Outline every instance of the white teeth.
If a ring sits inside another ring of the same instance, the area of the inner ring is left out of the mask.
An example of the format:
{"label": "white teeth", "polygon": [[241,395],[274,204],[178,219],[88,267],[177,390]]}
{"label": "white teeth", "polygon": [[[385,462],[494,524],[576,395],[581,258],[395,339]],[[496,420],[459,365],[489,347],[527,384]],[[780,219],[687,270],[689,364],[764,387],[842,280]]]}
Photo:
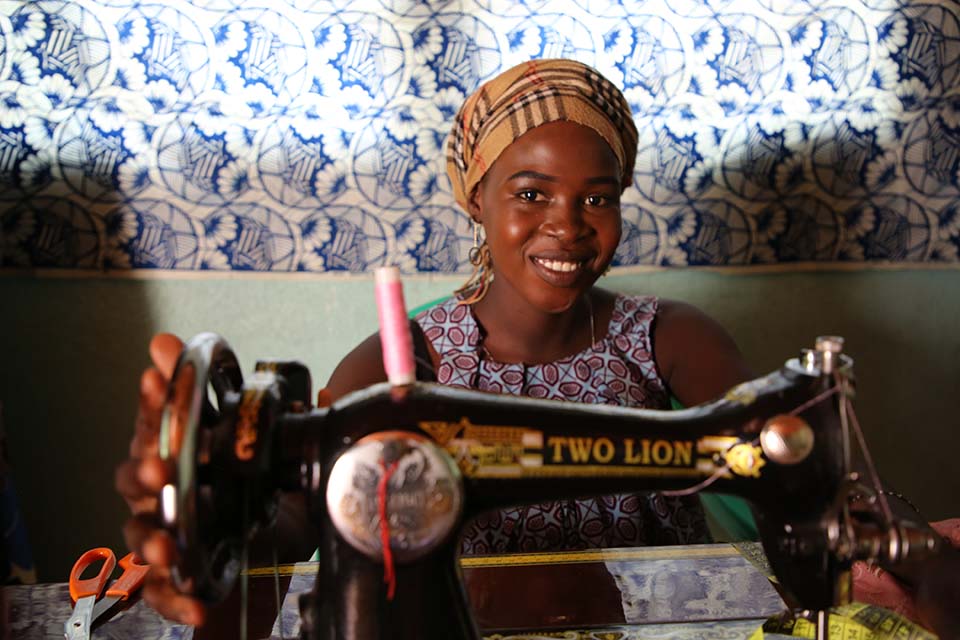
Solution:
{"label": "white teeth", "polygon": [[571,272],[579,268],[581,263],[579,262],[572,262],[534,258],[537,262],[549,270],[561,272]]}

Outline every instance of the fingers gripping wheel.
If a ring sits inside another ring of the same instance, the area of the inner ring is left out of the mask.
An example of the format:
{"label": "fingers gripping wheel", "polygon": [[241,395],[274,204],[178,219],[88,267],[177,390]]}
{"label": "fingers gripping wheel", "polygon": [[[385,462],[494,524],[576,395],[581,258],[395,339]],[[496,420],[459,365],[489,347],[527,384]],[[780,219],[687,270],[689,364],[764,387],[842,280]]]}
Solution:
{"label": "fingers gripping wheel", "polygon": [[242,394],[243,380],[236,358],[223,338],[213,333],[203,333],[194,337],[186,344],[170,383],[162,418],[160,438],[160,457],[171,464],[173,481],[162,489],[161,506],[163,525],[173,534],[179,553],[178,563],[172,570],[177,589],[210,602],[222,600],[229,592],[238,574],[244,522],[242,484],[230,460],[226,442],[232,438],[235,408]]}

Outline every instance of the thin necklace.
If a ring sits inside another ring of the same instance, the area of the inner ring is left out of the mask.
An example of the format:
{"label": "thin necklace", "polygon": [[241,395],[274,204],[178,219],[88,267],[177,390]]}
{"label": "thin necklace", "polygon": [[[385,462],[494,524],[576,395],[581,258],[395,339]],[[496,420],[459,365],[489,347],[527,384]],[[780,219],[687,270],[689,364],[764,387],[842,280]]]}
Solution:
{"label": "thin necklace", "polygon": [[[589,321],[590,325],[591,347],[597,343],[595,328],[595,317],[594,310],[590,293],[586,293],[585,298],[587,306]],[[495,360],[492,355],[487,349],[485,342],[485,331],[479,331],[479,341],[478,345],[480,353],[487,359],[491,360]],[[479,328],[479,322],[475,321]]]}
{"label": "thin necklace", "polygon": [[586,295],[586,301],[588,310],[590,325],[591,342],[591,346],[596,345],[595,320],[594,315],[594,311],[591,297],[589,291]]}

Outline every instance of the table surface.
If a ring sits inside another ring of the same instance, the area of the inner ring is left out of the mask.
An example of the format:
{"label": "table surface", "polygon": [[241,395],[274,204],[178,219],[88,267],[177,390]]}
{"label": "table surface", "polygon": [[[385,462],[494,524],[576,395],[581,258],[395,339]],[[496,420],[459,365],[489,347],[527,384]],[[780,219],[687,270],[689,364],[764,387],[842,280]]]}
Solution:
{"label": "table surface", "polygon": [[[758,544],[749,543],[600,550],[577,552],[463,558],[462,563],[464,579],[478,625],[487,639],[535,638],[544,633],[562,633],[569,640],[603,637],[602,633],[612,633],[618,638],[746,638],[762,624],[763,620],[784,610],[783,602],[767,578],[769,571]],[[248,628],[251,640],[299,637],[298,595],[312,588],[319,563],[307,563],[250,569]],[[168,622],[139,600],[94,627],[93,639],[149,638],[174,639],[239,638],[239,588],[228,601],[211,611],[210,622],[200,630]],[[7,587],[13,638],[60,640],[72,607],[66,583]],[[280,618],[276,614],[278,581],[282,601]]]}

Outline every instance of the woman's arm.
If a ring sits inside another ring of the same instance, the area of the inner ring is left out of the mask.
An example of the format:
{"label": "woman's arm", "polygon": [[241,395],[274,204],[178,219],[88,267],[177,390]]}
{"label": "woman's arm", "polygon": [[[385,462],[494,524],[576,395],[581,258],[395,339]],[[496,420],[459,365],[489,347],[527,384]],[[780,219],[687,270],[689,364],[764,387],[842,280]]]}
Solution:
{"label": "woman's arm", "polygon": [[[334,370],[325,389],[321,390],[319,405],[328,404],[348,393],[388,380],[383,364],[381,343],[378,334],[373,334],[365,340],[346,356]],[[416,379],[422,381],[435,381],[435,373],[439,365],[440,357],[416,321],[411,320],[409,324],[412,338],[416,370]]]}
{"label": "woman's arm", "polygon": [[752,373],[732,338],[719,323],[692,305],[670,300],[661,300],[652,335],[654,355],[661,377],[672,394],[687,407],[714,399],[732,387],[753,377]]}
{"label": "woman's arm", "polygon": [[387,380],[387,376],[384,369],[379,334],[373,334],[364,340],[343,358],[335,368],[328,381],[326,386],[321,392],[321,401],[317,404],[325,404],[334,401],[347,394]]}

